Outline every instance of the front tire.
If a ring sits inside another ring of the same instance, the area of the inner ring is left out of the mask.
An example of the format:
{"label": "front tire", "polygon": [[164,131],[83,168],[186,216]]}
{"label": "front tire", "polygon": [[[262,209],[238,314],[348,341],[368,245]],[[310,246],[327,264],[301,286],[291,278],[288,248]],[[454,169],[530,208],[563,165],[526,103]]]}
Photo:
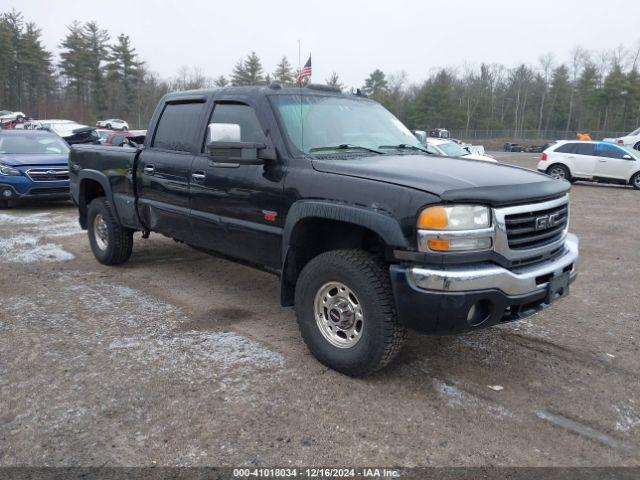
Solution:
{"label": "front tire", "polygon": [[631,179],[630,183],[635,189],[640,190],[640,172],[637,172]]}
{"label": "front tire", "polygon": [[125,263],[130,257],[132,252],[133,240],[133,231],[122,226],[116,219],[111,206],[104,196],[93,200],[89,205],[87,215],[88,234],[91,248],[97,260],[104,265],[115,265]]}
{"label": "front tire", "polygon": [[378,258],[362,250],[336,250],[323,253],[312,259],[303,269],[296,284],[295,305],[297,320],[303,338],[310,351],[323,364],[341,373],[355,377],[364,377],[382,368],[390,362],[400,350],[407,331],[398,321],[387,266]]}
{"label": "front tire", "polygon": [[561,164],[554,164],[549,167],[546,172],[548,175],[557,180],[562,180],[571,181],[571,177],[569,169],[565,166]]}

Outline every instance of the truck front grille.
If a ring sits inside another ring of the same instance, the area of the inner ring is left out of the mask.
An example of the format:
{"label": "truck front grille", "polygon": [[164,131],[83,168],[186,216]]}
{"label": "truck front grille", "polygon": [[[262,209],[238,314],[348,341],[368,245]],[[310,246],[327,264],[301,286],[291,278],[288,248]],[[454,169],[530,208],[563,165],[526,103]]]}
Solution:
{"label": "truck front grille", "polygon": [[559,206],[542,210],[514,214],[505,216],[505,223],[508,245],[511,250],[523,250],[541,247],[554,243],[562,238],[568,223],[568,205],[564,204]]}
{"label": "truck front grille", "polygon": [[27,171],[27,175],[28,175],[30,179],[36,182],[49,181],[63,181],[69,179],[69,173],[67,168],[41,168],[37,169],[31,169]]}

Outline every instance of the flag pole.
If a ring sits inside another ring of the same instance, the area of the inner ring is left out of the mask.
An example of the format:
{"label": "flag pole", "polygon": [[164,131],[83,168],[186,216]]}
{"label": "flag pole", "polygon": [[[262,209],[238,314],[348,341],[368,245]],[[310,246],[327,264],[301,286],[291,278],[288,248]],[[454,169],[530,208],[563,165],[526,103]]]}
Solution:
{"label": "flag pole", "polygon": [[299,38],[298,41],[298,78],[297,78],[299,89],[299,96],[300,116],[301,138],[301,148],[304,153],[304,126],[303,118],[302,95],[302,89],[301,91],[302,85],[301,74],[302,70],[301,61],[301,42]]}

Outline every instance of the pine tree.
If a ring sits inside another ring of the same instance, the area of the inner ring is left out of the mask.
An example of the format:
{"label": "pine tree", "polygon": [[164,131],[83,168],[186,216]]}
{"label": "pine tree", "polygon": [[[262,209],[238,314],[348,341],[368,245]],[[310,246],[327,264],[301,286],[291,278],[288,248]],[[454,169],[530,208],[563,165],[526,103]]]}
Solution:
{"label": "pine tree", "polygon": [[339,89],[343,89],[343,84],[341,83],[338,75],[336,72],[332,72],[331,76],[327,79],[325,81],[327,85],[335,87]]}
{"label": "pine tree", "polygon": [[224,87],[226,87],[229,83],[228,79],[223,75],[219,75],[214,81],[214,85],[221,88]]}
{"label": "pine tree", "polygon": [[379,98],[388,91],[388,83],[385,74],[380,70],[376,68],[369,76],[365,81],[365,83],[363,87],[363,91],[368,95],[374,98]]}
{"label": "pine tree", "polygon": [[291,66],[286,56],[284,56],[278,64],[275,71],[273,75],[274,80],[278,82],[284,86],[288,86],[293,85],[295,80],[293,76],[293,71]]}
{"label": "pine tree", "polygon": [[231,77],[231,83],[236,86],[251,85],[257,85],[264,84],[263,68],[260,60],[256,53],[253,51],[243,60],[239,60],[234,67]]}
{"label": "pine tree", "polygon": [[103,118],[107,113],[107,94],[106,81],[103,69],[104,64],[108,58],[109,46],[108,48],[109,35],[107,31],[99,28],[96,22],[87,22],[82,29],[87,51],[87,64],[88,74],[90,81],[90,92],[93,116],[97,117],[92,120]]}
{"label": "pine tree", "polygon": [[111,46],[107,67],[111,90],[110,95],[113,99],[112,103],[111,110],[115,112],[120,112],[120,116],[127,117],[137,110],[137,105],[139,93],[138,88],[139,75],[138,72],[140,65],[137,59],[137,54],[131,44],[130,39],[127,35],[122,34],[117,37],[117,43]]}
{"label": "pine tree", "polygon": [[74,21],[71,25],[67,27],[68,31],[60,46],[62,50],[60,54],[61,59],[59,66],[62,75],[66,78],[67,86],[74,95],[80,118],[85,119],[87,83],[90,76],[89,59],[86,40],[82,26],[78,21]]}

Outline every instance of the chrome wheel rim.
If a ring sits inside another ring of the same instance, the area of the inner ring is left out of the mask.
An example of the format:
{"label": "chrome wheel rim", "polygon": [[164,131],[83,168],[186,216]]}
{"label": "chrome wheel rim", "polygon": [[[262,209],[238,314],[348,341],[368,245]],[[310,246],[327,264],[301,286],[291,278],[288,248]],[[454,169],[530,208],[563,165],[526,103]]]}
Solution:
{"label": "chrome wheel rim", "polygon": [[635,176],[634,181],[635,186],[640,189],[640,174]]}
{"label": "chrome wheel rim", "polygon": [[93,225],[94,237],[97,245],[99,249],[105,251],[108,247],[108,227],[106,222],[101,214],[97,214],[94,219]]}
{"label": "chrome wheel rim", "polygon": [[552,178],[560,180],[564,180],[566,177],[564,169],[557,167],[553,167],[549,173],[549,174]]}
{"label": "chrome wheel rim", "polygon": [[362,336],[364,321],[363,309],[355,293],[347,286],[340,282],[328,282],[319,289],[315,297],[314,306],[314,312],[317,326],[325,339],[332,345],[339,348],[352,348],[359,341]]}

